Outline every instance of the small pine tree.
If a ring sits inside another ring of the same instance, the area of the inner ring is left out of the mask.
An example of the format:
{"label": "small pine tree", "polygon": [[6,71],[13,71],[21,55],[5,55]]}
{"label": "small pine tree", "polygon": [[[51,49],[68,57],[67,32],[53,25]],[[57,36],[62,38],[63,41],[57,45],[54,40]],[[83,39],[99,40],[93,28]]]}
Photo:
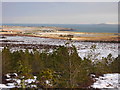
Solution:
{"label": "small pine tree", "polygon": [[20,83],[21,88],[26,88],[28,84],[24,81],[27,79],[30,79],[31,78],[32,80],[33,76],[31,73],[32,69],[29,67],[25,66],[21,60],[20,60],[17,62],[18,66],[16,69],[16,73],[17,71],[18,75],[19,76],[16,78],[21,80],[21,85]]}
{"label": "small pine tree", "polygon": [[11,65],[12,67],[11,60],[11,53],[9,49],[10,48],[6,48],[6,46],[2,51],[2,73],[5,74],[9,72],[11,72]]}

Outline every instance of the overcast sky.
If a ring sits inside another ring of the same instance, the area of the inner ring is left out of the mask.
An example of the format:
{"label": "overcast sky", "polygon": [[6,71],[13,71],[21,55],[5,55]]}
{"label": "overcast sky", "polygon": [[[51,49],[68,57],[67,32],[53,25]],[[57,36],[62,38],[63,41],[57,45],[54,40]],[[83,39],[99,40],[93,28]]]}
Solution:
{"label": "overcast sky", "polygon": [[117,23],[118,19],[118,3],[116,2],[80,2],[44,2],[3,2],[2,5],[2,22],[5,23],[25,23],[42,24],[89,24],[106,23]]}

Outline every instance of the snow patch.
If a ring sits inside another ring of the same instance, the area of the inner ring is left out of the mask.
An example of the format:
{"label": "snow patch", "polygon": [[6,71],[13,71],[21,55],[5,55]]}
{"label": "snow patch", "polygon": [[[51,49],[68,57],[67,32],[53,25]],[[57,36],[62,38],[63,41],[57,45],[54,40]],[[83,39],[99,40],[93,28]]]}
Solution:
{"label": "snow patch", "polygon": [[97,88],[114,88],[119,90],[120,88],[120,81],[119,83],[120,79],[120,74],[116,73],[112,74],[103,74],[105,75],[98,77],[100,78],[95,78],[96,82],[90,87]]}

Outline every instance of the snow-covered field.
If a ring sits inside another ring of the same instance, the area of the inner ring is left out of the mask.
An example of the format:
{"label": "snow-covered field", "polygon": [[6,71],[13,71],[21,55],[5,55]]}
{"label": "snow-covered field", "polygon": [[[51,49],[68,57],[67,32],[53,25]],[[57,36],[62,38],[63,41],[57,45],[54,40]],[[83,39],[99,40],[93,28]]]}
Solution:
{"label": "snow-covered field", "polygon": [[95,78],[96,82],[90,87],[97,88],[114,88],[114,90],[117,89],[115,90],[120,90],[120,74],[116,73],[112,74],[103,74],[105,75],[98,77],[100,78]]}
{"label": "snow-covered field", "polygon": [[[89,51],[90,51],[90,47],[95,44],[96,46],[96,51],[94,52],[99,53],[101,54],[99,55],[98,58],[105,57],[109,54],[111,53],[113,57],[117,57],[118,55],[118,48],[119,44],[117,43],[101,43],[85,42],[73,41],[72,44],[76,46],[79,56],[83,58],[83,57],[87,56]],[[6,43],[21,44],[35,44],[33,45],[37,44],[50,45],[58,45],[56,46],[62,45],[66,45],[64,44],[68,42],[67,40],[55,39],[46,38],[34,37],[18,36],[7,36],[7,38],[0,39],[1,40],[5,40],[20,41],[18,42],[3,42]],[[2,43],[1,41],[0,43]]]}

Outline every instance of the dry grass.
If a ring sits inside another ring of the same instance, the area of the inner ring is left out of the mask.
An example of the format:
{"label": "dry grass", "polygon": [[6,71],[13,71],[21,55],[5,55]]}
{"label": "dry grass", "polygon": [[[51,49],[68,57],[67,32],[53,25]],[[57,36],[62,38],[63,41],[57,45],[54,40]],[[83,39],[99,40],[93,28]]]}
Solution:
{"label": "dry grass", "polygon": [[[119,33],[115,34],[116,33],[88,33],[84,32],[86,33],[82,32],[74,32],[64,31],[60,31],[56,33],[66,33],[74,35],[78,34],[81,35],[88,35],[86,36],[75,36],[71,39],[73,40],[86,41],[119,41],[119,37],[120,37]],[[52,35],[48,33],[47,34],[43,33],[42,35],[36,34],[38,35],[34,34],[26,34],[28,35],[24,34],[17,34],[17,32],[11,32],[13,33],[9,32],[0,32],[1,35],[5,34],[8,35],[14,35],[15,36],[16,35],[25,36],[40,37],[47,38],[62,39],[69,39],[69,37],[60,37],[60,34],[52,34]],[[94,36],[89,36],[89,35],[93,35]]]}

